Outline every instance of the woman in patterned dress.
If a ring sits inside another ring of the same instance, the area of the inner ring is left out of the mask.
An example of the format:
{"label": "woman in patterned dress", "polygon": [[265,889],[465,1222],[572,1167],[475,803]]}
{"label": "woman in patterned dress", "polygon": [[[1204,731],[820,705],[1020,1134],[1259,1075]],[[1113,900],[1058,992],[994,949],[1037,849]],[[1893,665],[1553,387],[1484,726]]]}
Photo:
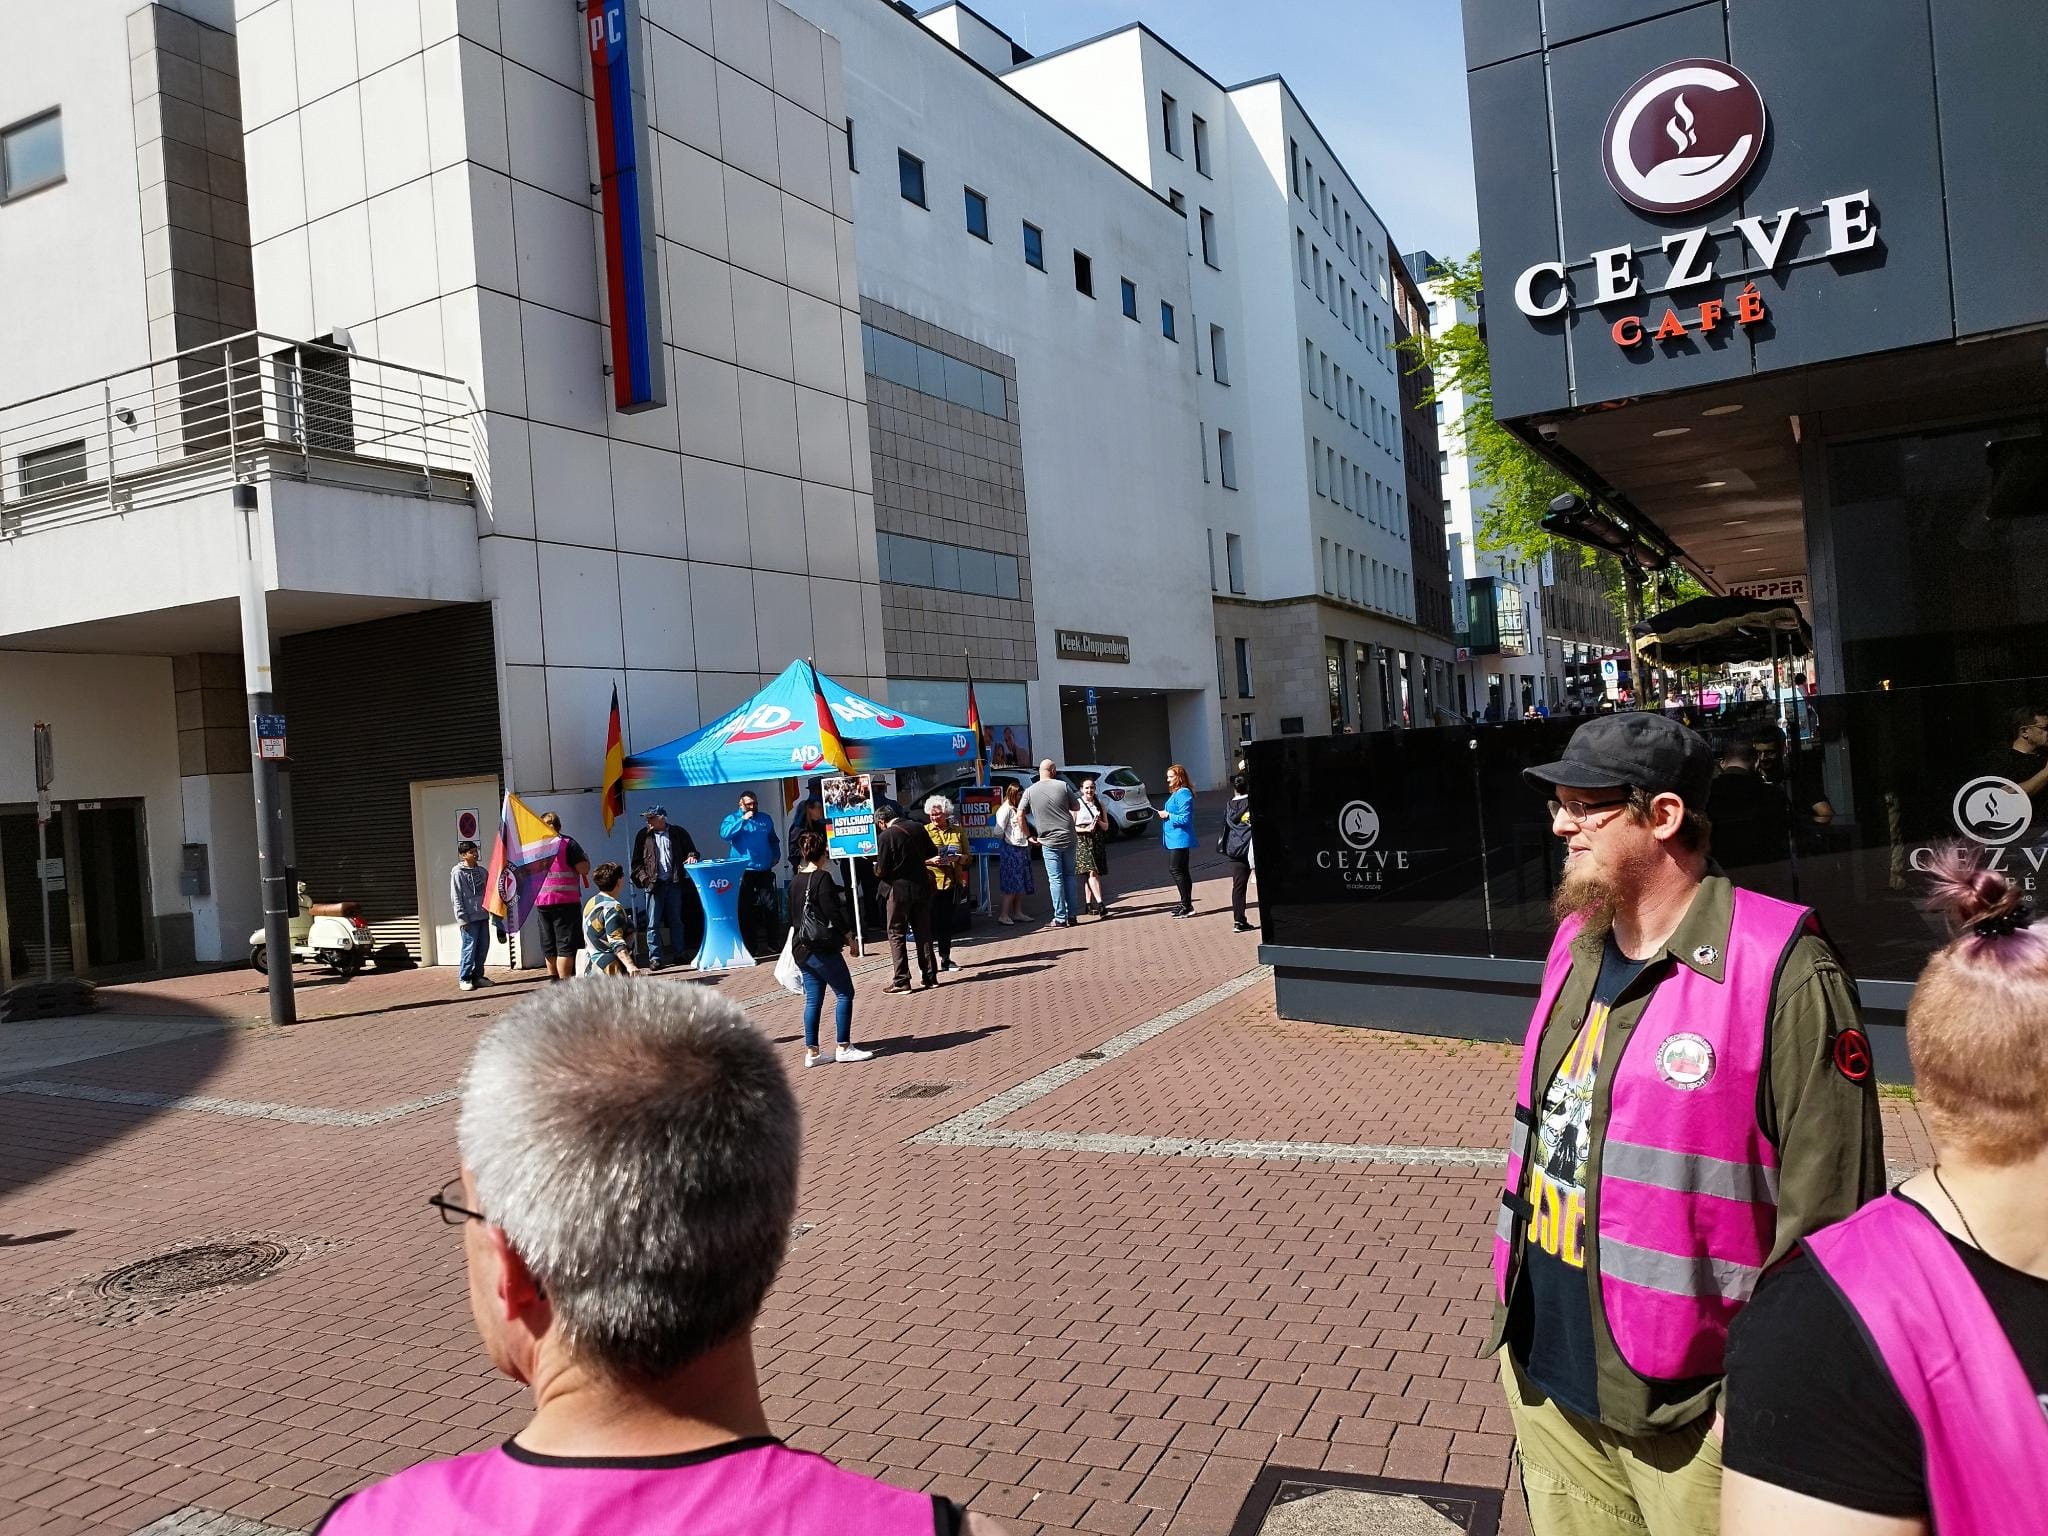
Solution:
{"label": "woman in patterned dress", "polygon": [[1100,918],[1106,918],[1104,879],[1107,871],[1107,843],[1112,827],[1108,811],[1098,800],[1095,780],[1091,777],[1082,780],[1079,789],[1080,803],[1074,817],[1076,835],[1075,874],[1081,882],[1084,912],[1092,911]]}
{"label": "woman in patterned dress", "polygon": [[1022,788],[1014,779],[1004,783],[1004,802],[996,812],[996,825],[1003,838],[999,858],[998,887],[1002,900],[997,922],[1006,926],[1014,925],[1022,919],[1021,906],[1023,897],[1032,893],[1031,856],[1031,836],[1021,808]]}

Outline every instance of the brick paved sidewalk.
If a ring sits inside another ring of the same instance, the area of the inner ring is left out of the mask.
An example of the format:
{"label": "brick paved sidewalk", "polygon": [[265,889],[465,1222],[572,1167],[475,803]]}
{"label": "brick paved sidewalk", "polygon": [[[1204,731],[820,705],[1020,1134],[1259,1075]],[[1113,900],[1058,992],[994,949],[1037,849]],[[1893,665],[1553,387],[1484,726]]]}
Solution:
{"label": "brick paved sidewalk", "polygon": [[[755,1340],[772,1418],[793,1442],[1004,1517],[1013,1529],[1222,1536],[1255,1475],[1268,1461],[1504,1486],[1510,1442],[1490,1367],[1476,1358],[1509,1053],[1497,1048],[1279,1021],[1251,940],[1228,932],[1227,888],[1210,860],[1193,921],[1167,919],[1157,848],[1134,848],[1116,864],[1126,915],[1071,930],[981,928],[957,950],[965,968],[935,992],[890,998],[863,977],[855,1036],[883,1052],[866,1065],[794,1072],[805,1121],[803,1228]],[[221,1510],[274,1529],[305,1530],[341,1491],[414,1461],[494,1443],[524,1422],[524,1395],[481,1361],[469,1328],[457,1238],[422,1203],[454,1169],[452,1089],[477,1032],[536,981],[453,995],[443,971],[360,977],[289,1032],[249,1023],[40,1070],[0,1091],[0,1532],[129,1533],[182,1509]],[[198,1240],[262,1235],[288,1250],[285,1265],[258,1282],[149,1313],[98,1295],[92,1281],[115,1267]],[[242,1018],[262,1008],[247,976],[183,978],[134,989],[118,1006]],[[762,968],[717,980],[798,1063],[800,1009]],[[1925,1148],[1912,1107],[1887,1103],[1897,1162]]]}

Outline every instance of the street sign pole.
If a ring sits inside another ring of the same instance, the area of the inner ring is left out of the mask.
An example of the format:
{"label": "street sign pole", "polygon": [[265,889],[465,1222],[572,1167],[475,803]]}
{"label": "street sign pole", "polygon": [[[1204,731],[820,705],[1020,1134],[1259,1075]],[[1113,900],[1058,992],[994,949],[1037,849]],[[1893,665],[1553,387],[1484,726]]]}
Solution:
{"label": "street sign pole", "polygon": [[244,482],[233,487],[234,506],[244,514],[245,545],[240,602],[243,659],[249,716],[257,839],[264,922],[270,1022],[276,1025],[296,1023],[292,971],[288,884],[283,855],[284,842],[279,764],[286,748],[282,728],[275,715],[265,591],[257,563],[256,487]]}
{"label": "street sign pole", "polygon": [[53,979],[52,940],[49,897],[47,831],[52,809],[49,792],[54,780],[53,744],[49,724],[36,722],[33,728],[33,751],[37,796],[38,854],[38,886],[40,901],[43,944],[43,979],[46,984]]}

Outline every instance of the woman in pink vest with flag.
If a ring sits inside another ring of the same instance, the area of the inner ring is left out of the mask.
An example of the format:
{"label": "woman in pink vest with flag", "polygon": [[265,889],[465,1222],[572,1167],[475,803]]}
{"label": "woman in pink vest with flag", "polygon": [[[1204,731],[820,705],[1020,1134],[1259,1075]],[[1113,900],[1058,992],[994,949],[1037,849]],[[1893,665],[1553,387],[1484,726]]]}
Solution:
{"label": "woman in pink vest with flag", "polygon": [[1937,1162],[1845,1221],[1805,1237],[1797,1252],[1766,1276],[1730,1338],[1723,1521],[1726,1536],[1919,1536],[1993,1536],[2048,1529],[2048,925],[2035,925],[2019,889],[1975,850],[1951,846],[1932,859],[1932,906],[1948,915],[1958,936],[1927,963],[1908,1008],[1907,1039]]}

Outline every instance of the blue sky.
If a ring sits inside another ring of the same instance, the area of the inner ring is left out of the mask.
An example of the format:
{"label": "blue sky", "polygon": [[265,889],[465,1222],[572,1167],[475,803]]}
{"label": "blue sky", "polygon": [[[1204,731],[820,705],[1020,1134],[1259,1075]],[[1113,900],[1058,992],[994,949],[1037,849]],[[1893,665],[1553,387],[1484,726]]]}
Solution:
{"label": "blue sky", "polygon": [[1460,16],[1453,0],[1017,0],[968,0],[970,6],[1034,52],[1044,52],[1139,20],[1225,85],[1277,73],[1284,76],[1391,231],[1400,251],[1426,248],[1440,256],[1464,256],[1477,245]]}

